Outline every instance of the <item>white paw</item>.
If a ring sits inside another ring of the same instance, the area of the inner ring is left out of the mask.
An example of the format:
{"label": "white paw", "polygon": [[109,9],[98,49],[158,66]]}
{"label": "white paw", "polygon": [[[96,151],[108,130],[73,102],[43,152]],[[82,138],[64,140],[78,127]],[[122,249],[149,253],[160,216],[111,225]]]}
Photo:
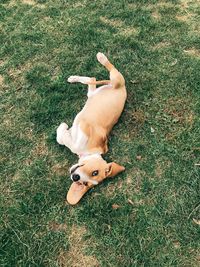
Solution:
{"label": "white paw", "polygon": [[66,131],[68,129],[68,125],[65,123],[61,123],[57,129],[57,135],[56,139],[57,141],[60,145],[64,145],[63,139],[63,135]]}
{"label": "white paw", "polygon": [[97,54],[97,60],[103,65],[105,65],[107,63],[108,59],[107,58],[103,53],[99,52]]}
{"label": "white paw", "polygon": [[68,82],[72,83],[77,82],[79,82],[79,76],[71,76],[68,78]]}

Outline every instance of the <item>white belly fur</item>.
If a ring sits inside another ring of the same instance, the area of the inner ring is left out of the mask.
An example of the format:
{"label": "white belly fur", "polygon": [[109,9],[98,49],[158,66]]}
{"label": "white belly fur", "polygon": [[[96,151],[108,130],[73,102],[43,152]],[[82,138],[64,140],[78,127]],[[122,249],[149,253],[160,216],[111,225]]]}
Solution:
{"label": "white belly fur", "polygon": [[[72,127],[68,130],[71,137],[71,145],[66,145],[64,141],[63,145],[64,143],[72,152],[77,154],[78,155],[89,152],[87,150],[87,148],[88,136],[81,130],[78,119],[81,114],[84,110],[84,107],[77,115],[74,120]],[[99,93],[100,91],[104,90],[108,90],[112,88],[112,86],[110,85],[104,85],[106,86],[102,86],[94,90],[88,91],[88,98]],[[59,143],[61,144],[60,141]]]}
{"label": "white belly fur", "polygon": [[82,131],[79,125],[78,121],[78,117],[81,112],[76,116],[76,117],[73,123],[73,125],[70,129],[69,131],[70,131],[72,139],[74,149],[76,154],[84,153],[86,152],[86,148],[88,139],[87,135]]}
{"label": "white belly fur", "polygon": [[[78,122],[78,118],[82,111],[78,113],[74,120],[73,125],[70,129],[69,131],[70,131],[73,143],[74,150],[76,154],[85,153],[87,153],[87,144],[88,138],[87,136],[81,129]],[[107,90],[113,87],[110,85],[106,85],[98,88],[94,91],[88,91],[88,92],[87,96],[90,97],[98,93],[102,90],[106,89]]]}

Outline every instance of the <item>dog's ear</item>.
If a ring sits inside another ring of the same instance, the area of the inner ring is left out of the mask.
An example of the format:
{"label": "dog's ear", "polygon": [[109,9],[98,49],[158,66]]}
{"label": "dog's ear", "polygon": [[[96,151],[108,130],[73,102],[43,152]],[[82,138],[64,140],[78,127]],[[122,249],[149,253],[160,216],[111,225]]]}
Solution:
{"label": "dog's ear", "polygon": [[108,163],[107,166],[106,170],[105,171],[106,177],[113,177],[119,173],[125,170],[125,167],[121,166],[118,164],[114,162],[110,162],[112,163]]}

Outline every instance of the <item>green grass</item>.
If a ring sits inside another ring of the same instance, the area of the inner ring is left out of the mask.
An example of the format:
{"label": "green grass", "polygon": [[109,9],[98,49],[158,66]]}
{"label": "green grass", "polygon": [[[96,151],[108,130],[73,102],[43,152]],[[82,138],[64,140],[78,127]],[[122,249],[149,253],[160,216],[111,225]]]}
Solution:
{"label": "green grass", "polygon": [[[200,6],[196,0],[165,1],[153,0],[129,1],[121,0],[115,1],[29,0],[0,0],[0,56],[1,120],[0,137],[1,141],[0,216],[0,266],[70,266],[109,266],[114,267],[153,266],[200,266],[200,234],[198,222],[200,218],[200,167],[196,164],[200,163],[200,51],[199,24]],[[78,160],[69,150],[56,144],[55,136],[56,128],[62,120],[70,124],[83,105],[86,98],[86,88],[82,84],[71,85],[66,82],[68,76],[76,74],[93,76],[106,79],[108,74],[95,59],[97,51],[104,52],[123,74],[126,80],[128,99],[123,113],[118,124],[111,133],[109,143],[109,151],[105,158],[121,163],[126,167],[126,171],[115,178],[95,188],[75,208],[65,204],[66,193],[71,183],[67,169]]]}

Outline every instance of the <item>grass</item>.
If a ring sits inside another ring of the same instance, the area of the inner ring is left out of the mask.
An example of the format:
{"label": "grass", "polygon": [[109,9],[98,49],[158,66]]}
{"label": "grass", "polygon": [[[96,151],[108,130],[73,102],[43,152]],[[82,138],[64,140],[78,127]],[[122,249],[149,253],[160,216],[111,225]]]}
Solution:
{"label": "grass", "polygon": [[[200,6],[196,0],[163,1],[159,0],[126,1],[122,0],[109,2],[104,0],[99,1],[43,0],[0,0],[0,51],[1,123],[0,136],[1,140],[0,217],[0,266],[70,266],[109,266],[114,267],[131,266],[200,266],[199,230],[200,210],[200,175],[199,171],[200,155],[200,85],[199,81],[200,63],[200,53],[199,24]],[[55,138],[56,127],[63,121],[71,124],[75,115],[81,108],[86,98],[85,85],[71,85],[66,82],[67,77],[74,74],[95,76],[99,79],[107,77],[107,73],[95,59],[97,51],[102,51],[115,63],[126,79],[128,98],[123,115],[110,136],[109,152],[104,158],[118,162],[126,166],[126,172],[94,189],[74,208],[65,204],[65,197],[70,184],[68,168],[78,160],[69,150],[57,144]]]}

